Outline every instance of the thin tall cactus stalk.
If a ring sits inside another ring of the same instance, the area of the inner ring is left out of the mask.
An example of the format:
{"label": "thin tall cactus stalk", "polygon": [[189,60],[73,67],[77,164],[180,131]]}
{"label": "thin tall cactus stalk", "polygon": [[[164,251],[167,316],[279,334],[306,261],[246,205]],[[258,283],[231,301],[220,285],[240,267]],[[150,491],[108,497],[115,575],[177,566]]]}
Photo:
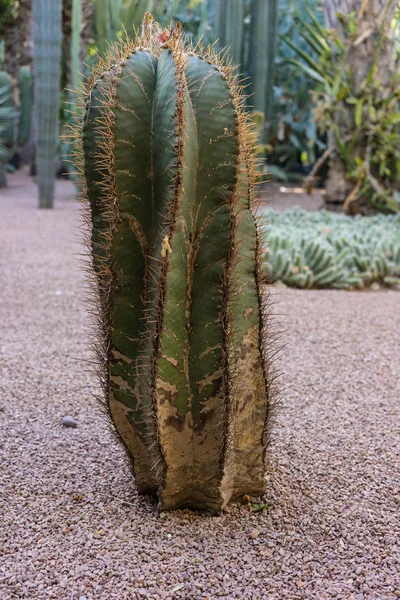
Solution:
{"label": "thin tall cactus stalk", "polygon": [[18,128],[18,146],[21,147],[25,146],[28,142],[31,134],[32,114],[32,79],[30,67],[26,66],[20,68],[18,76],[18,83],[20,102],[20,112]]}
{"label": "thin tall cactus stalk", "polygon": [[55,166],[58,143],[58,123],[60,92],[62,31],[61,24],[61,0],[33,0],[34,61],[35,79],[35,107],[37,122],[37,151],[36,155],[37,169],[37,179],[39,190],[39,208],[52,208],[54,202],[55,180]]}
{"label": "thin tall cactus stalk", "polygon": [[82,79],[82,65],[80,57],[81,49],[81,38],[82,16],[82,0],[72,0],[72,20],[71,43],[71,77],[73,93],[76,95],[76,91],[80,87]]}
{"label": "thin tall cactus stalk", "polygon": [[219,46],[229,48],[229,55],[234,65],[241,65],[243,57],[244,33],[244,24],[246,3],[245,0],[218,0],[216,8],[216,36],[219,40]]}
{"label": "thin tall cactus stalk", "polygon": [[95,28],[96,42],[98,47],[98,51],[101,56],[104,56],[110,43],[116,41],[118,30],[121,26],[121,0],[97,0],[95,7]]}
{"label": "thin tall cactus stalk", "polygon": [[252,94],[252,104],[255,110],[264,112],[266,120],[266,127],[262,136],[262,141],[266,143],[268,122],[271,116],[272,106],[273,80],[276,40],[278,9],[278,0],[253,0],[252,5],[250,46],[249,71],[251,78]]}

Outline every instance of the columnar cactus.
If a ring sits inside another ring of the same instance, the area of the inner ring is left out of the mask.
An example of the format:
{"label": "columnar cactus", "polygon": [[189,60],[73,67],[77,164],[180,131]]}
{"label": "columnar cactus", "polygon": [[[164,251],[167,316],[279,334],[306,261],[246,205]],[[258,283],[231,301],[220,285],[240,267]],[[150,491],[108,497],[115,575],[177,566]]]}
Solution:
{"label": "columnar cactus", "polygon": [[90,204],[91,246],[100,301],[101,342],[99,350],[104,369],[105,404],[118,432],[133,459],[134,472],[139,492],[157,495],[164,510],[186,507],[218,513],[230,499],[265,492],[266,455],[272,391],[269,363],[265,341],[269,334],[266,299],[261,288],[262,247],[252,208],[254,200],[254,170],[251,135],[241,97],[241,89],[230,67],[222,64],[217,55],[187,46],[179,25],[163,32],[147,13],[140,36],[117,46],[96,68],[84,94],[85,111],[81,133],[83,191]]}
{"label": "columnar cactus", "polygon": [[0,71],[0,106],[2,121],[0,129],[0,188],[6,187],[7,183],[7,174],[6,176],[7,163],[14,153],[16,148],[15,144],[16,134],[15,121],[17,116],[13,94],[13,86],[11,77],[6,71]]}
{"label": "columnar cactus", "polygon": [[20,102],[20,112],[18,128],[18,146],[21,147],[25,146],[29,141],[31,132],[32,112],[32,81],[31,70],[27,65],[20,68],[18,76],[18,83]]}
{"label": "columnar cactus", "polygon": [[34,43],[35,98],[35,106],[37,121],[37,178],[39,190],[39,208],[52,208],[54,199],[55,177],[55,169],[58,139],[58,122],[61,66],[61,44],[62,40],[61,19],[61,0],[32,0]]}

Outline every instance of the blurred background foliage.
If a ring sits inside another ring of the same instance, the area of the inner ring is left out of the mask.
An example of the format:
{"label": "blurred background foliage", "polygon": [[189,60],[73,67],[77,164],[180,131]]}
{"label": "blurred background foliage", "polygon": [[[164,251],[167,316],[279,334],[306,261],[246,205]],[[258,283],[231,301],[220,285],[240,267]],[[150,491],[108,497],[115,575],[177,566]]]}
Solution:
{"label": "blurred background foliage", "polygon": [[[76,100],[75,91],[96,60],[107,52],[108,45],[139,28],[145,12],[150,11],[165,28],[173,21],[182,21],[187,37],[194,43],[211,44],[224,51],[242,75],[248,105],[259,136],[258,154],[269,178],[285,182],[306,180],[308,188],[337,180],[340,184],[330,194],[340,207],[351,205],[356,213],[364,200],[375,209],[396,212],[399,206],[397,190],[400,170],[399,106],[398,61],[386,70],[396,75],[382,87],[377,66],[391,54],[397,57],[399,53],[397,0],[379,0],[385,11],[381,21],[382,32],[371,20],[372,0],[208,0],[40,0],[49,4],[49,12],[61,11],[60,41],[62,48],[60,89],[54,100],[59,106],[59,129],[63,134],[70,123]],[[20,67],[30,67],[34,59],[32,8],[39,0],[0,0],[0,37],[4,43],[4,67],[16,88]],[[361,35],[361,46],[373,42],[377,56],[374,71],[364,87],[354,88],[351,55]],[[70,165],[71,149],[67,141],[61,137],[59,155],[57,170],[75,176]],[[337,8],[354,6],[353,12],[341,16]],[[0,145],[9,124],[2,124],[0,113]],[[390,41],[386,25],[388,19],[394,22]],[[336,14],[334,22],[327,23],[327,14]],[[18,98],[13,105],[13,111],[19,112]],[[35,129],[33,125],[31,140],[34,147]],[[333,169],[335,159],[341,169]],[[47,40],[35,40],[39,46]]]}
{"label": "blurred background foliage", "polygon": [[[62,0],[62,70],[60,96],[60,126],[63,131],[70,120],[69,116],[74,104],[74,95],[70,90],[80,86],[80,72],[87,74],[96,60],[97,54],[104,55],[107,46],[123,36],[125,30],[130,34],[139,27],[145,13],[150,10],[165,27],[177,20],[182,21],[187,36],[195,43],[200,40],[205,46],[218,40],[217,48],[228,48],[228,55],[241,71],[247,89],[249,109],[255,109],[254,117],[260,136],[260,155],[268,155],[270,176],[283,181],[298,180],[307,172],[325,147],[324,136],[319,136],[312,114],[310,92],[315,86],[295,64],[296,52],[281,39],[288,36],[300,49],[306,49],[306,43],[301,34],[300,22],[310,26],[314,18],[323,19],[320,0],[307,0],[302,3],[292,0],[271,1],[257,0]],[[33,46],[32,39],[31,10],[32,0],[0,0],[0,37],[5,40],[5,70],[16,79],[18,67],[33,63]],[[68,147],[61,141],[61,152],[68,155]],[[65,163],[59,170],[70,169]]]}

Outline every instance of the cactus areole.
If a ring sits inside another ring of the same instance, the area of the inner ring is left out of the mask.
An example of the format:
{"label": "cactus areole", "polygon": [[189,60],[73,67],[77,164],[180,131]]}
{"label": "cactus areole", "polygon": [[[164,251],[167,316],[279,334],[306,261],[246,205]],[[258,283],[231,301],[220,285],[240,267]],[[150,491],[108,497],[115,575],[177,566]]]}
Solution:
{"label": "cactus areole", "polygon": [[139,492],[157,496],[162,510],[188,507],[217,514],[231,500],[247,494],[258,495],[265,491],[266,455],[271,399],[271,387],[265,337],[269,337],[266,302],[260,286],[262,248],[252,208],[254,189],[253,138],[248,126],[240,88],[232,68],[222,63],[218,54],[191,47],[184,39],[180,24],[163,32],[148,13],[136,40],[121,42],[95,69],[83,95],[84,118],[79,133],[84,198],[90,210],[90,245],[98,294],[99,336],[98,352],[101,363],[106,408],[133,461],[134,474]]}

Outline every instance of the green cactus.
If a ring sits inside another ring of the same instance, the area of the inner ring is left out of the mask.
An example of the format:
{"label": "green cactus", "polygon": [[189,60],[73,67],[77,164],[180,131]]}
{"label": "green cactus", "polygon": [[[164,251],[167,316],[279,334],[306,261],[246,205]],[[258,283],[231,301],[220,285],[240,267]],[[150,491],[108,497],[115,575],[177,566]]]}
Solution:
{"label": "green cactus", "polygon": [[244,24],[246,8],[246,0],[217,0],[216,5],[216,26],[215,30],[216,36],[219,40],[219,46],[229,48],[229,56],[232,60],[234,65],[241,65],[243,60],[244,32]]}
{"label": "green cactus", "polygon": [[[130,0],[121,7],[121,22],[124,23],[128,31],[131,31],[132,28],[137,29],[139,28],[146,12],[151,10],[153,6],[154,2],[153,0]],[[161,1],[160,9],[164,5]]]}
{"label": "green cactus", "polygon": [[82,7],[82,0],[72,0],[72,12],[71,25],[72,23],[70,46],[71,68],[71,77],[70,88],[66,93],[64,108],[64,125],[61,132],[61,138],[62,142],[60,151],[66,166],[67,166],[70,179],[76,182],[78,177],[73,163],[75,148],[74,138],[69,133],[73,127],[76,116],[78,93],[82,86],[83,80],[83,66],[80,58],[81,48]]}
{"label": "green cactus", "polygon": [[29,141],[31,132],[32,112],[32,80],[31,71],[28,65],[20,68],[18,76],[18,83],[20,102],[20,111],[18,129],[18,146],[21,147],[25,146]]}
{"label": "green cactus", "polygon": [[117,40],[118,31],[121,27],[120,13],[121,7],[121,0],[97,0],[95,6],[95,18],[94,23],[96,43],[97,43],[99,53],[101,56],[105,56],[109,44]]}
{"label": "green cactus", "polygon": [[359,289],[374,283],[390,286],[400,285],[400,217],[388,215],[354,218],[322,211],[311,213],[295,209],[282,214],[270,210],[264,211],[264,218],[268,225],[269,247],[266,254],[270,282],[282,281],[287,285],[302,288],[314,287],[318,288]]}
{"label": "green cactus", "polygon": [[13,89],[12,80],[8,72],[0,71],[0,104],[1,118],[0,125],[1,129],[0,134],[0,188],[7,186],[7,178],[6,174],[7,168],[7,163],[15,151],[16,131],[15,123],[17,116],[13,94]]}
{"label": "green cactus", "polygon": [[82,0],[72,0],[72,25],[70,49],[71,63],[71,76],[73,92],[75,95],[82,82],[82,65],[80,57],[81,49],[81,39],[82,17]]}
{"label": "green cactus", "polygon": [[[7,107],[15,109],[15,102],[13,94],[13,85],[11,76],[5,71],[0,71],[0,87],[5,93],[2,103],[2,107]],[[2,137],[6,145],[10,150],[15,147],[15,139],[16,135],[15,130],[15,122],[10,122],[5,129]]]}
{"label": "green cactus", "polygon": [[58,141],[58,120],[60,91],[62,31],[61,26],[61,0],[33,0],[32,7],[34,39],[35,98],[35,106],[37,118],[37,178],[39,190],[39,208],[52,208],[54,199],[55,175],[55,164]]}
{"label": "green cactus", "polygon": [[101,343],[99,350],[105,368],[103,377],[107,409],[132,458],[138,491],[158,495],[162,509],[188,507],[218,513],[230,499],[264,492],[266,456],[272,392],[269,364],[264,338],[269,335],[266,298],[261,288],[261,240],[251,208],[254,197],[254,163],[246,116],[237,79],[212,51],[194,51],[184,40],[180,25],[163,32],[147,13],[140,37],[122,44],[95,71],[82,100],[86,108],[81,137],[85,195],[90,203],[91,243],[100,296]]}
{"label": "green cactus", "polygon": [[265,144],[268,138],[267,129],[269,120],[272,114],[272,103],[274,62],[276,50],[276,40],[278,9],[278,0],[252,0],[251,28],[250,43],[249,70],[251,78],[252,102],[256,111],[260,111],[264,113],[266,118],[266,126],[261,136],[261,141]]}

